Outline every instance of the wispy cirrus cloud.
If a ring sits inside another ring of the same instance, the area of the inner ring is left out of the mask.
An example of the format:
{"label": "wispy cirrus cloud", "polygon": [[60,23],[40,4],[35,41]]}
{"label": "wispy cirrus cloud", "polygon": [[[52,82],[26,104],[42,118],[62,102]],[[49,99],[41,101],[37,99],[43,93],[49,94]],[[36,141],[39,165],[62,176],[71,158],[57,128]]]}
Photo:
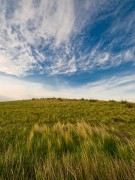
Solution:
{"label": "wispy cirrus cloud", "polygon": [[[74,14],[74,5],[71,0],[64,1],[60,0],[56,2],[54,0],[48,1],[50,0],[43,1],[35,0],[25,1],[27,0],[15,1],[17,0],[10,1],[6,0],[0,2],[1,6],[0,17],[1,17],[0,22],[0,57],[1,61],[0,67],[1,67],[0,71],[10,74],[21,75],[26,74],[30,71],[35,69],[40,71],[42,69],[41,62],[44,63],[47,59],[51,59],[54,57],[53,54],[49,58],[48,54],[41,52],[43,48],[47,48],[49,52],[50,51],[55,51],[60,44],[68,41],[72,31],[75,19]],[[20,69],[20,73],[15,69]]]}
{"label": "wispy cirrus cloud", "polygon": [[[30,1],[22,0],[0,0],[1,7],[0,8],[0,71],[9,74],[20,76],[37,73],[48,74],[71,74],[80,71],[88,71],[92,69],[103,68],[109,68],[113,66],[117,66],[128,61],[134,62],[134,57],[135,51],[134,44],[135,46],[134,36],[135,34],[133,30],[135,27],[134,15],[135,15],[133,10],[125,16],[125,11],[127,11],[135,4],[132,2],[130,3],[126,1],[113,0],[109,1],[105,0],[100,1],[90,0],[79,1],[77,0],[58,0],[57,2],[54,0],[28,0]],[[99,31],[99,27],[102,29]]]}

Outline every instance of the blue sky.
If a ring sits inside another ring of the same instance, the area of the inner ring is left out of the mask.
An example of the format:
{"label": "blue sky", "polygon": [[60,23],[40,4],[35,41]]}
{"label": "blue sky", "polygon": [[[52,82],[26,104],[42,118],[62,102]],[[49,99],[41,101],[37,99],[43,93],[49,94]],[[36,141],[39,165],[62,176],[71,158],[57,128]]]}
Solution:
{"label": "blue sky", "polygon": [[135,101],[135,0],[56,0],[0,0],[0,101],[11,100],[27,99],[35,97],[54,97],[100,99],[110,99]]}

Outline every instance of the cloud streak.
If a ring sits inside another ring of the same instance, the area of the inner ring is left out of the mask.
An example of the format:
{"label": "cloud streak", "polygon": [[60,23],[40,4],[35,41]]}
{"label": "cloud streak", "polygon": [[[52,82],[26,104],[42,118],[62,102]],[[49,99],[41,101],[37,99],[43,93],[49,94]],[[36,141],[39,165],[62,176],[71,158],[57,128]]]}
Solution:
{"label": "cloud streak", "polygon": [[[32,0],[28,1],[24,0],[18,1],[10,1],[6,0],[1,2],[1,11],[0,15],[1,19],[0,24],[1,27],[0,32],[0,60],[1,58],[0,65],[0,71],[10,74],[19,75],[24,75],[28,73],[28,71],[35,70],[41,70],[43,65],[41,67],[40,61],[45,62],[48,56],[39,51],[39,46],[43,45],[44,47],[51,46],[47,49],[51,49],[52,51],[62,43],[67,42],[69,38],[73,28],[74,22],[74,5],[71,0],[64,0],[66,1],[58,0],[57,2],[53,0],[40,1],[36,0]],[[20,72],[19,72],[15,69],[20,69]],[[34,47],[32,50],[32,45]]]}
{"label": "cloud streak", "polygon": [[[57,0],[59,1],[51,0],[11,0],[13,1],[5,0],[6,1],[0,0],[1,7],[0,8],[0,71],[4,73],[19,76],[24,76],[36,73],[34,72],[45,74],[71,74],[80,71],[89,71],[90,69],[105,68],[109,68],[113,66],[117,66],[128,61],[134,62],[135,48],[135,40],[134,38],[135,34],[133,30],[135,28],[134,11],[130,12],[125,18],[122,10],[127,1],[122,2],[121,4],[119,0],[110,1],[104,0],[101,1],[89,0],[80,1],[82,0]],[[102,32],[97,33],[100,35],[98,42],[93,43],[93,39],[98,37],[92,35],[93,28],[96,27],[95,32],[99,28],[98,23],[108,21],[107,17],[117,19],[113,22]],[[118,52],[114,51],[114,47],[118,48],[118,44],[120,49]],[[129,2],[127,8],[131,8]],[[119,9],[122,14],[118,15]],[[108,38],[108,44],[105,43]]]}
{"label": "cloud streak", "polygon": [[0,101],[7,100],[18,100],[35,98],[56,97],[71,98],[75,98],[80,99],[78,98],[96,99],[107,100],[111,99],[118,100],[126,100],[135,102],[135,92],[133,91],[135,88],[135,75],[124,75],[123,77],[121,76],[116,76],[109,78],[105,80],[99,80],[95,82],[87,83],[89,84],[78,87],[73,87],[68,85],[68,83],[64,85],[61,84],[57,89],[50,85],[46,84],[29,82],[27,81],[21,80],[17,78],[1,76],[0,79]]}

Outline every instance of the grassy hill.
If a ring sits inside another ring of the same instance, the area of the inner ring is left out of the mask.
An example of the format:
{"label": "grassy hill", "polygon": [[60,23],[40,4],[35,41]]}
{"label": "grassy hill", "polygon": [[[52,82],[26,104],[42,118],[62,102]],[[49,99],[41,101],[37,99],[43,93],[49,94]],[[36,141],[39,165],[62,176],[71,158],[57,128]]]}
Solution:
{"label": "grassy hill", "polygon": [[11,102],[6,102],[0,103],[0,179],[15,179],[35,179],[39,180],[44,179],[56,180],[85,179],[101,179],[105,180],[116,179],[135,179],[135,104],[123,101],[119,102],[109,101],[83,100],[46,99],[41,100],[35,100]]}

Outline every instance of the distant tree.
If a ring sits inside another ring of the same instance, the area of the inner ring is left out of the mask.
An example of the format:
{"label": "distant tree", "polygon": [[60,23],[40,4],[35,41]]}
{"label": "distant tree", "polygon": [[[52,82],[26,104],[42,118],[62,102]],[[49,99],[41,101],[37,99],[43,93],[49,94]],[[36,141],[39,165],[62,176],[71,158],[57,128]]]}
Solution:
{"label": "distant tree", "polygon": [[92,102],[96,102],[98,100],[94,99],[91,99],[88,101]]}
{"label": "distant tree", "polygon": [[63,99],[62,98],[58,98],[59,101],[63,101]]}

